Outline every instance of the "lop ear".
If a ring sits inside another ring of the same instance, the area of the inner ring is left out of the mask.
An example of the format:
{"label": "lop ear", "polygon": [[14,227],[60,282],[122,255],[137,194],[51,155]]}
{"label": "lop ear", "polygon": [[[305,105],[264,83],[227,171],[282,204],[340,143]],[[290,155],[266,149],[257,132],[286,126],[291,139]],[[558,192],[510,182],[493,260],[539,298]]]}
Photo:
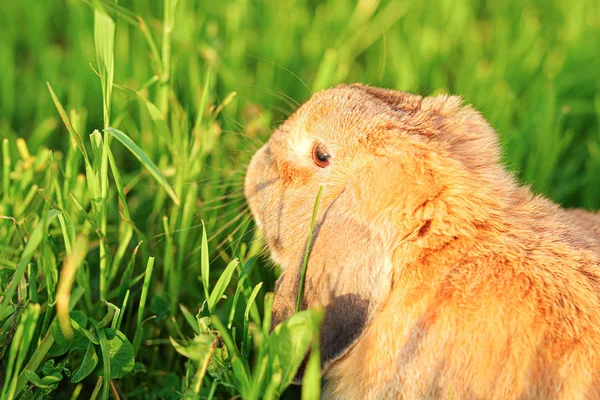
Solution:
{"label": "lop ear", "polygon": [[[301,308],[305,309],[320,306],[325,308],[325,317],[321,333],[321,362],[323,371],[333,362],[343,356],[361,337],[373,316],[391,291],[392,273],[391,261],[385,261],[383,242],[366,227],[344,214],[344,210],[340,204],[346,202],[337,198],[320,215],[315,229],[312,248],[310,253]],[[294,269],[291,265],[284,271],[277,284],[273,309],[273,327],[294,313],[299,287],[302,259]],[[294,382],[299,383],[304,375],[302,366]]]}
{"label": "lop ear", "polygon": [[360,84],[354,84],[350,86],[362,91],[383,102],[401,114],[411,114],[403,121],[412,132],[419,132],[427,136],[434,136],[436,140],[446,144],[450,152],[474,173],[484,175],[504,176],[500,169],[500,148],[496,132],[476,109],[469,105],[465,106],[460,96],[443,94],[431,97],[423,97],[400,91],[367,86]]}

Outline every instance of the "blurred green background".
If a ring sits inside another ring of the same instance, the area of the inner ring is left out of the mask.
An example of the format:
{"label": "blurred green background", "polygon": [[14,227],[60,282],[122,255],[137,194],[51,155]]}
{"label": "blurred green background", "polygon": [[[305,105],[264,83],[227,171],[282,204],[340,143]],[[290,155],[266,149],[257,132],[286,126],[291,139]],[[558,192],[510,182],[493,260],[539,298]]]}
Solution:
{"label": "blurred green background", "polygon": [[[598,131],[600,68],[600,3],[596,0],[560,1],[407,1],[381,2],[376,0],[315,2],[289,1],[232,1],[210,2],[178,1],[172,35],[172,82],[179,102],[193,117],[198,108],[206,65],[213,63],[217,76],[210,93],[216,103],[233,90],[239,94],[228,108],[224,127],[239,131],[245,107],[257,104],[266,114],[268,130],[311,94],[300,79],[313,91],[344,82],[360,82],[424,94],[447,92],[459,94],[482,111],[502,137],[507,161],[526,180],[558,201],[573,205],[597,206],[598,147]],[[92,12],[82,1],[24,2],[3,2],[0,13],[0,114],[2,135],[26,137],[31,146],[61,147],[65,141],[49,127],[48,119],[57,117],[43,82],[50,81],[66,106],[87,111],[86,132],[101,125],[101,100],[99,82],[87,63],[95,63]],[[136,88],[156,74],[149,57],[149,49],[139,28],[121,20],[117,27],[115,47],[115,81]],[[143,17],[152,32],[159,36],[164,8],[161,1],[122,1],[118,4]],[[115,97],[116,108],[126,106]]]}
{"label": "blurred green background", "polygon": [[[600,209],[600,1],[526,0],[518,2],[465,0],[415,1],[340,0],[320,1],[263,0],[199,1],[186,0],[140,1],[26,0],[0,3],[0,138],[4,138],[2,158],[4,164],[0,214],[15,220],[0,220],[0,288],[5,294],[34,228],[52,210],[59,210],[71,217],[74,232],[89,239],[74,286],[86,289],[81,302],[74,309],[98,322],[106,313],[105,299],[119,306],[130,301],[121,329],[133,343],[140,317],[157,317],[144,325],[142,348],[136,350],[136,365],[146,373],[126,375],[116,389],[128,398],[177,398],[189,388],[198,365],[187,361],[172,348],[168,336],[187,338],[198,330],[177,305],[182,304],[196,314],[206,297],[200,281],[202,220],[206,226],[211,265],[209,280],[212,288],[235,256],[241,262],[224,299],[212,312],[240,331],[249,332],[243,315],[251,290],[260,282],[265,282],[252,308],[255,324],[261,319],[265,292],[272,290],[277,271],[269,267],[243,201],[241,188],[246,162],[272,130],[315,91],[341,83],[359,82],[427,95],[442,93],[458,94],[481,111],[500,135],[505,163],[522,181],[564,205]],[[28,350],[24,350],[23,362],[32,359],[54,316],[55,287],[68,250],[63,242],[64,225],[52,224],[36,250],[25,275],[27,284],[5,315],[0,308],[0,344],[8,346],[25,319],[19,317],[30,303],[42,306]],[[45,83],[49,82],[90,154],[100,154],[88,135],[109,125],[126,133],[159,168],[183,204],[176,206],[133,154],[114,139],[110,147],[116,163],[100,202],[92,196],[93,178],[86,176],[80,152],[70,138]],[[103,9],[116,24],[114,36],[114,84],[112,96],[103,95],[97,46],[112,42],[101,28],[95,35],[94,9]],[[225,399],[241,392],[234,379],[228,385],[211,375],[202,385],[201,394]],[[56,385],[66,393],[92,393],[98,382],[90,377],[78,386],[65,380]],[[143,286],[148,257],[156,257],[152,278]],[[80,363],[82,355],[72,352],[54,360]],[[147,308],[138,306],[144,286],[149,291]],[[44,392],[28,384],[29,396]],[[111,115],[107,117],[103,108],[108,98]],[[117,197],[125,194],[127,207]],[[101,261],[107,252],[113,259]]]}

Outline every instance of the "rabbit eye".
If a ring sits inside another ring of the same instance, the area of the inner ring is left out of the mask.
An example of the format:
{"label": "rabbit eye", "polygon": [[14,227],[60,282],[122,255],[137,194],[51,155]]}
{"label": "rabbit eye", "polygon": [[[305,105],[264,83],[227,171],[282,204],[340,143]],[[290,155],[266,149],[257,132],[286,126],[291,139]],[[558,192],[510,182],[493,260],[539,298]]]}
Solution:
{"label": "rabbit eye", "polygon": [[329,161],[330,155],[321,145],[315,145],[313,148],[312,157],[314,162],[318,167],[323,168],[327,167],[329,165]]}

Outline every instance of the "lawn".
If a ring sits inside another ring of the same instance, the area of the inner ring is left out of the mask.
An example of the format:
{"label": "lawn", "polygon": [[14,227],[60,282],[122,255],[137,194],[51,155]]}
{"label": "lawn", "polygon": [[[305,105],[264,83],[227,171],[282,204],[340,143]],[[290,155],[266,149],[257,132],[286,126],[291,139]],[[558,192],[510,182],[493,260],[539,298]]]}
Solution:
{"label": "lawn", "polygon": [[[0,137],[2,141],[0,189],[0,399],[21,398],[100,399],[319,398],[318,346],[319,310],[300,312],[273,333],[270,328],[272,293],[279,270],[270,260],[243,199],[243,178],[249,158],[281,121],[316,91],[344,82],[358,82],[424,94],[454,93],[480,110],[500,135],[505,163],[525,184],[566,206],[600,209],[600,1],[526,0],[513,4],[502,0],[352,1],[238,0],[220,1],[66,0],[46,1],[26,0],[0,3]],[[303,387],[288,386],[308,347],[312,351]]]}

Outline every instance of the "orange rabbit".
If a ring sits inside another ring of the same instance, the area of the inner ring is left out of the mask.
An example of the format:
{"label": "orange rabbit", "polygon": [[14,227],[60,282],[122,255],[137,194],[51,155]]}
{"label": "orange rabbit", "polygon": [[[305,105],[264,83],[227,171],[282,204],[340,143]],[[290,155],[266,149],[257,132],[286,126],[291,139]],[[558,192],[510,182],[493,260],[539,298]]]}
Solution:
{"label": "orange rabbit", "polygon": [[600,217],[577,210],[567,211],[519,184],[500,164],[497,135],[480,114],[455,96],[424,97],[360,85],[343,86],[317,93],[271,135],[270,141],[255,154],[246,176],[245,191],[253,216],[262,230],[272,256],[283,270],[277,285],[274,306],[274,324],[294,313],[300,273],[317,189],[323,187],[304,289],[303,308],[322,306],[327,310],[321,337],[323,371],[327,379],[324,397],[335,399],[419,399],[423,398],[542,399],[600,399]]}

